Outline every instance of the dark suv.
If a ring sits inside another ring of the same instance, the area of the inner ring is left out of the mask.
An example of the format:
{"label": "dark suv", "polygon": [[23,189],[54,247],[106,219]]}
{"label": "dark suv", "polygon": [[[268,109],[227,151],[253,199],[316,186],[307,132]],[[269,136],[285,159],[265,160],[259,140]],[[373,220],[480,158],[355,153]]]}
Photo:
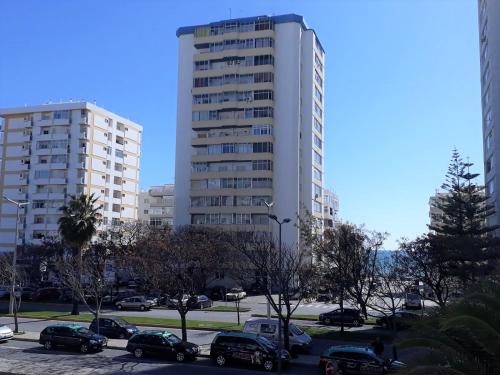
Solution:
{"label": "dark suv", "polygon": [[383,358],[375,354],[371,348],[367,347],[351,346],[346,345],[344,346],[333,346],[326,350],[320,357],[319,367],[324,374],[328,363],[336,362],[341,374],[383,374],[397,371],[406,368],[405,364],[401,362]]}
{"label": "dark suv", "polygon": [[78,348],[82,353],[86,353],[90,351],[98,351],[102,350],[103,346],[107,345],[107,340],[104,336],[98,335],[86,328],[77,324],[64,324],[60,325],[54,325],[46,327],[40,334],[39,343],[43,345],[48,351],[54,347],[63,347]]}
{"label": "dark suv", "polygon": [[340,308],[329,312],[325,313],[319,315],[319,321],[325,324],[337,324],[344,323],[351,324],[355,326],[359,326],[363,325],[364,321],[359,310],[350,308],[343,308],[343,314]]}
{"label": "dark suv", "polygon": [[141,358],[145,355],[174,358],[179,362],[183,362],[188,359],[194,360],[199,353],[199,347],[192,343],[183,341],[175,335],[168,331],[154,330],[150,330],[146,331],[142,331],[132,336],[129,340],[126,349],[127,351],[132,353],[137,358]]}
{"label": "dark suv", "polygon": [[[210,352],[210,357],[215,361],[217,365],[222,366],[231,361],[240,362],[250,365],[256,366],[260,366],[267,371],[271,371],[277,367],[277,364],[279,352],[277,346],[264,337],[256,334],[236,332],[224,332],[217,335],[212,342]],[[282,363],[285,368],[290,360],[290,354],[285,350],[281,350]]]}
{"label": "dark suv", "polygon": [[123,319],[119,317],[100,317],[99,320],[99,333],[98,331],[97,322],[95,318],[91,323],[89,329],[94,332],[96,332],[109,338],[127,339],[140,330],[134,325],[132,325]]}

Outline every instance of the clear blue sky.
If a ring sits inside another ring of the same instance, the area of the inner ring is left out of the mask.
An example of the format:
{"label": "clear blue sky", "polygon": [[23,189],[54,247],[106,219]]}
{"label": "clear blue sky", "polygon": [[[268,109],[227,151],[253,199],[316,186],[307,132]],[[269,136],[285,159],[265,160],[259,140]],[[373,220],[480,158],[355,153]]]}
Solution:
{"label": "clear blue sky", "polygon": [[229,1],[103,0],[44,1],[2,0],[0,4],[0,107],[36,104],[59,100],[86,99],[144,125],[141,188],[174,181],[177,54],[176,29],[180,26],[200,24],[229,18],[230,10],[233,17],[295,13],[303,15],[309,26],[315,29],[326,51],[325,137],[326,141],[326,186],[333,187],[340,197],[340,214],[343,219],[392,234],[385,247],[395,248],[397,239],[403,236],[411,238],[425,231],[428,220],[428,198],[443,181],[452,148],[456,147],[476,164],[476,170],[482,173],[481,115],[476,0],[342,0],[308,1],[276,0]]}

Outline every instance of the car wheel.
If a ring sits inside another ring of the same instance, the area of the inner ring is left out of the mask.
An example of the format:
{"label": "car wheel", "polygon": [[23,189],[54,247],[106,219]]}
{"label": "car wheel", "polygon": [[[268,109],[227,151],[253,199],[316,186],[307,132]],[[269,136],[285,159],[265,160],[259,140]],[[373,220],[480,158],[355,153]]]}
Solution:
{"label": "car wheel", "polygon": [[184,362],[185,358],[185,354],[183,352],[179,352],[176,354],[176,358],[177,362]]}
{"label": "car wheel", "polygon": [[325,318],[324,323],[328,325],[330,325],[332,322],[330,318]]}
{"label": "car wheel", "polygon": [[133,353],[134,355],[134,357],[138,358],[142,358],[144,354],[142,349],[140,348],[136,348]]}
{"label": "car wheel", "polygon": [[86,344],[82,344],[80,347],[80,352],[83,353],[87,353],[89,348],[88,349],[88,345]]}
{"label": "car wheel", "polygon": [[123,308],[124,307],[120,304],[118,304],[117,307],[118,310],[122,310]]}
{"label": "car wheel", "polygon": [[125,339],[126,337],[126,335],[124,333],[120,333],[118,338],[121,339]]}
{"label": "car wheel", "polygon": [[340,371],[336,362],[334,361],[328,361],[325,367],[325,375],[336,375],[340,373],[339,371]]}
{"label": "car wheel", "polygon": [[45,349],[47,350],[51,350],[52,348],[52,342],[50,340],[46,340],[48,341],[45,341],[44,346]]}
{"label": "car wheel", "polygon": [[263,368],[267,371],[269,371],[269,372],[273,370],[274,366],[274,365],[273,361],[269,360],[265,360],[263,364]]}
{"label": "car wheel", "polygon": [[144,311],[145,310],[145,306],[143,305],[141,305],[140,308],[141,311]]}
{"label": "car wheel", "polygon": [[226,359],[223,355],[219,355],[216,357],[216,361],[217,365],[222,367],[223,366],[226,364]]}

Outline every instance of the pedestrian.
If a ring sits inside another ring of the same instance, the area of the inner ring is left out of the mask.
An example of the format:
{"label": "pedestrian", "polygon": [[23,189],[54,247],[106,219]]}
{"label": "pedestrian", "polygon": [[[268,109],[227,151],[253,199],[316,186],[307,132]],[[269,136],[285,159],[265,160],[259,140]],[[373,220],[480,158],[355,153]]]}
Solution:
{"label": "pedestrian", "polygon": [[383,356],[384,350],[384,344],[381,340],[380,337],[377,337],[375,341],[371,343],[374,353],[379,356]]}

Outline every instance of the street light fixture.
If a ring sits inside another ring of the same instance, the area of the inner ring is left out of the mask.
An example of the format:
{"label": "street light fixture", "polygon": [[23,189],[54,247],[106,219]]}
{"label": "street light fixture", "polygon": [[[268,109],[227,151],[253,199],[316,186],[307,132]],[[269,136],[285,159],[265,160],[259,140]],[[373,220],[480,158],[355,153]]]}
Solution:
{"label": "street light fixture", "polygon": [[19,232],[18,226],[20,218],[20,208],[29,204],[29,202],[19,202],[11,199],[3,195],[3,199],[17,206],[17,215],[15,231],[15,240],[13,258],[12,264],[11,287],[9,305],[9,314],[13,314],[14,311],[15,295],[16,271],[17,267],[17,247]]}
{"label": "street light fixture", "polygon": [[[267,272],[266,279],[267,288],[269,295],[270,297],[271,295],[271,281],[269,272]],[[264,199],[263,202],[267,207],[268,211],[268,216],[270,216],[270,211],[274,204],[274,202],[268,202]],[[271,319],[271,305],[269,299],[267,299],[267,319]],[[271,226],[270,228],[271,223],[269,222],[268,229],[268,233],[270,237],[271,234]],[[269,271],[270,259],[270,252],[268,252],[268,260],[267,258],[268,265],[268,269]]]}
{"label": "street light fixture", "polygon": [[278,327],[278,374],[280,375],[282,372],[282,311],[282,307],[281,298],[283,290],[282,285],[282,224],[291,222],[291,219],[287,218],[283,219],[280,223],[276,215],[268,215],[270,219],[274,220],[279,226],[279,245],[278,260],[279,284],[278,307],[278,320],[279,318]]}

